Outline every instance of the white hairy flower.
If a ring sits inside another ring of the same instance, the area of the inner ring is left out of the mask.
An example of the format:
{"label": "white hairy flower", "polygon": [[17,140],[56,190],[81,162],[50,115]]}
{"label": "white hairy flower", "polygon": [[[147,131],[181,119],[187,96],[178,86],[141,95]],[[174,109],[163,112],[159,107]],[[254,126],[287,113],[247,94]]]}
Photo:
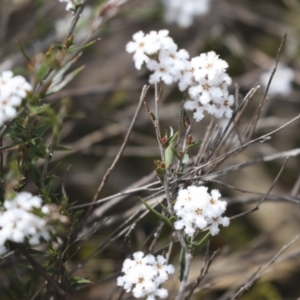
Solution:
{"label": "white hairy flower", "polygon": [[183,230],[189,236],[193,236],[198,228],[201,230],[210,225],[210,231],[211,235],[215,235],[219,233],[218,225],[229,226],[229,219],[222,216],[226,209],[227,203],[218,199],[222,196],[218,190],[212,190],[210,194],[207,187],[201,186],[200,187],[194,186],[190,186],[186,189],[180,189],[176,202],[174,206],[174,210],[178,220],[173,224],[177,230]]}
{"label": "white hairy flower", "polygon": [[46,215],[50,213],[46,205],[42,206],[42,199],[27,192],[21,192],[13,200],[4,200],[3,209],[0,213],[0,252],[6,251],[5,250],[4,242],[9,241],[19,243],[23,243],[27,238],[30,245],[35,245],[39,244],[41,238],[48,240],[50,239],[50,233],[44,218],[35,214],[38,212]]}
{"label": "white hairy flower", "polygon": [[161,298],[165,298],[169,295],[166,289],[160,287],[160,285],[168,279],[170,274],[174,273],[174,266],[166,264],[166,260],[163,256],[159,255],[155,258],[153,255],[149,254],[145,256],[144,253],[139,251],[133,254],[133,259],[127,259],[124,261],[122,271],[124,275],[117,278],[117,286],[123,286],[126,292],[131,292],[135,298],[139,298],[146,297],[147,300],[153,300],[157,297]]}
{"label": "white hairy flower", "polygon": [[31,91],[32,89],[31,85],[20,75],[14,76],[12,72],[10,70],[4,71],[0,74],[0,127],[7,121],[13,118],[17,115],[17,108],[21,103],[23,98],[27,97],[27,92]]}
{"label": "white hairy flower", "polygon": [[174,42],[168,35],[169,34],[168,30],[161,30],[157,32],[152,30],[148,35],[141,31],[138,32],[133,35],[133,40],[126,44],[126,51],[129,53],[134,53],[133,56],[135,63],[136,69],[140,69],[143,63],[147,63],[150,59],[149,55],[150,56],[156,54],[163,49],[170,49],[178,47]]}
{"label": "white hairy flower", "polygon": [[193,82],[188,89],[190,99],[186,102],[184,107],[188,110],[193,110],[194,112],[193,116],[196,121],[201,121],[204,116],[204,112],[214,115],[217,118],[230,118],[232,114],[231,106],[234,104],[234,97],[228,93],[228,87],[231,83],[231,79],[226,72],[228,65],[224,60],[220,59],[218,55],[212,51],[210,52],[201,54],[191,60],[191,69],[193,73]]}
{"label": "white hairy flower", "polygon": [[185,109],[192,110],[194,119],[198,122],[204,118],[205,112],[215,116],[217,118],[231,118],[233,112],[231,108],[234,102],[234,97],[228,93],[228,87],[231,83],[231,79],[226,72],[228,66],[227,62],[223,60],[213,51],[201,54],[189,60],[189,53],[184,49],[179,50],[173,39],[168,36],[168,30],[161,30],[157,32],[152,30],[148,35],[141,31],[133,34],[133,40],[126,45],[127,52],[132,53],[136,68],[140,69],[143,64],[152,72],[149,78],[149,84],[156,84],[162,82],[168,85],[177,82],[180,91],[187,91],[190,98],[184,105]]}

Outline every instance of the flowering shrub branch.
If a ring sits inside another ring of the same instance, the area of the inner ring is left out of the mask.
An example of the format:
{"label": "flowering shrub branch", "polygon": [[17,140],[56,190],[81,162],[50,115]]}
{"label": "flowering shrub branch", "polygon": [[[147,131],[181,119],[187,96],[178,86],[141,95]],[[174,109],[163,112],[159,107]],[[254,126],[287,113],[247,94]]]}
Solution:
{"label": "flowering shrub branch", "polygon": [[[236,86],[236,92],[232,96],[232,71],[223,50],[206,49],[194,56],[190,55],[193,51],[179,48],[167,29],[145,33],[140,29],[124,42],[122,53],[132,54],[135,67],[143,77],[133,89],[141,89],[140,98],[127,111],[123,110],[123,94],[119,95],[114,82],[108,91],[113,100],[100,106],[87,102],[107,126],[103,130],[97,122],[96,130],[73,143],[74,149],[68,147],[66,136],[90,129],[85,126],[67,126],[76,116],[70,107],[72,100],[61,91],[84,70],[82,60],[101,38],[106,39],[110,32],[109,22],[130,0],[108,0],[89,8],[87,0],[58,0],[66,6],[68,26],[61,19],[49,41],[45,38],[39,51],[19,46],[26,63],[23,67],[18,60],[3,65],[11,66],[0,71],[0,259],[4,269],[0,293],[5,299],[81,299],[96,289],[97,284],[108,281],[109,296],[104,287],[100,299],[124,299],[130,294],[134,298],[151,300],[158,299],[190,299],[200,291],[218,281],[223,267],[217,266],[220,274],[208,275],[217,253],[227,262],[227,257],[216,249],[211,256],[211,248],[231,242],[225,235],[232,231],[235,240],[244,234],[235,220],[258,210],[269,200],[298,204],[299,178],[289,195],[270,194],[287,166],[287,156],[296,157],[300,154],[299,148],[269,154],[271,147],[264,149],[252,159],[237,160],[236,156],[252,146],[268,145],[273,136],[299,120],[300,114],[287,120],[266,132],[260,132],[258,121],[266,108],[268,90],[273,95],[289,95],[292,89],[291,81],[296,79],[292,70],[279,65],[279,57],[286,41],[285,35],[278,51],[275,67],[271,74],[262,74],[261,81],[266,90],[254,113],[252,105],[259,92],[258,84],[245,93]],[[264,193],[240,188],[238,182],[233,184],[219,178],[248,167],[282,158],[286,158],[275,179]],[[212,1],[163,1],[164,17],[167,22],[176,22],[182,29],[193,25],[195,17],[208,14]],[[85,161],[88,171],[75,182],[72,190],[67,181],[75,174],[66,158],[67,167],[62,160],[77,152],[94,151],[98,150],[106,151],[105,165],[101,164],[100,173],[91,175],[89,159]],[[151,156],[155,163],[150,165],[151,172],[126,188],[120,188],[124,182],[131,181],[132,175],[140,176],[148,161],[131,160],[125,163],[125,181],[118,173],[124,158],[136,142],[143,144],[143,158],[150,144],[148,134],[153,134],[155,145]],[[252,278],[228,290],[232,298],[240,297],[286,249],[300,238],[296,237],[274,254]],[[114,152],[101,144],[105,136],[114,137],[120,147]],[[277,68],[288,80],[272,86],[272,78],[276,82],[275,72]],[[233,197],[229,190],[249,194],[254,197],[244,200]],[[83,184],[92,186],[85,200],[80,193]],[[253,206],[240,209],[241,205],[257,201]],[[145,123],[152,126],[149,130],[139,131]],[[15,277],[3,279],[12,269]],[[115,124],[109,124],[110,115],[114,116]],[[139,84],[147,76],[148,85]],[[210,284],[202,285],[205,277]],[[258,249],[249,247],[253,254]],[[204,261],[199,268],[199,257]],[[125,19],[129,10],[124,9]]]}

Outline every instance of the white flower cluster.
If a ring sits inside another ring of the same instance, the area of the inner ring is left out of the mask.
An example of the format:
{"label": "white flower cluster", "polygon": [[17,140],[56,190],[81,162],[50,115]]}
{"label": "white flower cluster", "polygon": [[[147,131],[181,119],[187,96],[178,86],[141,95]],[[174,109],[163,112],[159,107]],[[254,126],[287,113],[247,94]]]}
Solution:
{"label": "white flower cluster", "polygon": [[217,118],[221,118],[224,117],[229,119],[232,115],[232,110],[230,107],[234,102],[234,97],[228,93],[228,87],[231,83],[231,79],[227,73],[225,72],[228,67],[228,63],[218,57],[215,52],[211,51],[211,52],[200,54],[202,55],[196,57],[191,60],[191,64],[193,69],[193,76],[194,80],[192,85],[188,90],[191,100],[187,101],[184,106],[186,109],[194,111],[193,116],[196,121],[202,120],[205,111],[213,115]]}
{"label": "white flower cluster", "polygon": [[204,112],[211,114],[218,118],[226,117],[230,118],[232,114],[231,106],[234,102],[234,97],[228,93],[228,87],[231,83],[231,79],[226,72],[228,65],[225,61],[221,59],[213,51],[202,54],[189,60],[189,53],[184,49],[179,50],[177,45],[172,38],[168,36],[169,32],[166,30],[161,30],[157,32],[153,31],[145,35],[141,30],[133,35],[133,40],[126,45],[127,52],[132,53],[136,68],[140,69],[145,62],[147,68],[153,72],[150,76],[149,81],[152,85],[162,81],[169,85],[177,81],[178,86],[181,91],[188,89],[188,94],[191,98],[185,104],[185,109],[194,111],[193,117],[199,122],[204,116]]}
{"label": "white flower cluster", "polygon": [[123,286],[127,293],[132,291],[134,297],[137,298],[147,297],[146,300],[153,300],[157,297],[165,299],[168,295],[168,291],[164,288],[160,288],[160,285],[167,280],[170,274],[174,273],[174,267],[171,265],[166,265],[166,260],[163,256],[159,255],[155,258],[153,255],[149,254],[144,257],[144,253],[139,251],[133,254],[133,259],[127,259],[124,261],[122,271],[125,275],[117,278],[117,286]]}
{"label": "white flower cluster", "polygon": [[41,213],[39,214],[48,215],[49,213],[49,209],[47,205],[42,206],[42,199],[27,192],[21,192],[12,200],[5,200],[3,208],[0,212],[0,255],[7,251],[4,245],[5,241],[10,241],[18,243],[23,243],[27,237],[29,244],[34,245],[39,244],[40,238],[44,238],[46,240],[50,239],[49,229],[47,227],[46,221],[44,218],[34,214],[34,211]]}
{"label": "white flower cluster", "polygon": [[31,85],[21,76],[14,76],[11,71],[3,71],[0,75],[0,127],[7,121],[15,117],[17,114],[16,106],[17,108],[21,103],[23,98],[27,97],[27,92],[31,91],[32,89]]}
{"label": "white flower cluster", "polygon": [[184,28],[190,27],[192,24],[195,16],[199,16],[208,13],[210,8],[211,0],[184,0],[186,1],[178,0],[162,0],[162,2],[165,7],[165,20],[170,23],[177,22],[178,26]]}
{"label": "white flower cluster", "polygon": [[59,0],[59,2],[65,2],[67,3],[66,8],[66,10],[74,10],[76,6],[77,2],[78,1],[72,0]]}
{"label": "white flower cluster", "polygon": [[210,225],[210,232],[212,236],[219,234],[219,225],[228,226],[230,222],[229,218],[221,216],[226,211],[227,202],[219,200],[221,195],[218,190],[212,190],[210,194],[207,187],[201,186],[200,187],[194,186],[190,186],[186,189],[181,189],[178,194],[178,197],[174,206],[174,210],[178,220],[174,223],[175,229],[180,230],[184,229],[184,232],[189,236],[193,236],[197,229],[201,230]]}

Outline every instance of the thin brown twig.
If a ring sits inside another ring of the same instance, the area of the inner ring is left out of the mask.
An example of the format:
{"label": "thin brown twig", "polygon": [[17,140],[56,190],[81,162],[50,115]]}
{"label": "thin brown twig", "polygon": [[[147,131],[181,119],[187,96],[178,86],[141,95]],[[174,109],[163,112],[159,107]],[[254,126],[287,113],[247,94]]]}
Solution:
{"label": "thin brown twig", "polygon": [[[131,123],[129,127],[126,135],[118,153],[111,165],[108,169],[104,175],[100,184],[93,198],[92,202],[96,202],[111,173],[119,160],[120,159],[125,148],[127,144],[131,133],[138,116],[145,99],[149,86],[144,86],[142,90],[139,102]],[[91,209],[87,209],[89,210],[86,213],[86,218],[90,213]]]}
{"label": "thin brown twig", "polygon": [[[248,161],[237,165],[231,166],[221,171],[216,172],[208,175],[204,175],[188,178],[181,178],[173,180],[169,183],[173,184],[176,182],[181,182],[201,179],[202,181],[206,181],[215,182],[226,186],[229,188],[237,188],[215,179],[215,178],[226,175],[231,172],[236,171],[249,166],[255,164],[272,161],[284,157],[291,157],[300,155],[300,148],[296,148],[291,150],[269,155],[264,156],[260,158]],[[69,210],[76,210],[88,207],[89,206],[94,206],[115,198],[121,197],[142,191],[157,191],[162,189],[162,187],[154,188],[154,186],[157,186],[161,181],[156,181],[149,184],[136,188],[134,188],[100,199],[93,203],[89,203],[77,205],[69,208]],[[293,197],[289,198],[281,195],[274,198],[274,200],[281,198],[288,201],[297,202]],[[244,193],[250,193],[258,195],[263,195],[258,193],[253,193],[250,191],[239,189],[237,190]]]}
{"label": "thin brown twig", "polygon": [[60,296],[64,296],[66,300],[68,297],[65,291],[61,289],[61,288],[57,282],[43,269],[40,265],[21,244],[16,244],[17,248],[28,261],[32,266],[41,276],[45,278],[45,279]]}
{"label": "thin brown twig", "polygon": [[[232,115],[232,116],[229,120],[225,128],[220,136],[216,138],[215,144],[212,149],[210,154],[209,155],[206,159],[207,162],[209,159],[215,152],[221,143],[224,139],[227,134],[230,130],[231,126],[232,123],[233,125],[236,119],[237,123],[242,114],[241,113],[246,106],[252,98],[258,89],[260,87],[257,85],[249,91],[237,109]],[[239,117],[239,119],[236,118]]]}
{"label": "thin brown twig", "polygon": [[18,252],[18,249],[16,249],[14,250],[9,252],[4,255],[0,258],[0,263],[6,259],[14,255]]}
{"label": "thin brown twig", "polygon": [[[229,131],[230,133],[231,124],[238,123],[242,115],[242,113],[258,89],[260,85],[256,85],[255,87],[250,90],[244,98],[243,100],[228,122],[224,130],[218,134],[210,150],[208,155],[204,161],[202,162],[206,163],[210,161],[209,160],[214,154],[217,150],[226,136]],[[217,164],[219,164],[224,160],[228,157],[226,157]]]}
{"label": "thin brown twig", "polygon": [[284,162],[280,170],[275,179],[268,190],[266,194],[261,199],[257,204],[257,205],[250,209],[246,211],[232,217],[229,219],[235,219],[253,212],[259,209],[259,206],[263,203],[270,193],[274,187],[278,180],[289,158],[287,157]]}
{"label": "thin brown twig", "polygon": [[281,38],[287,31],[291,37],[296,41],[298,37],[298,32],[294,28],[284,25],[277,21],[266,17],[266,15],[263,16],[259,14],[257,10],[255,12],[246,7],[242,5],[238,5],[237,3],[231,3],[224,1],[220,1],[222,2],[218,2],[218,13],[223,16],[251,26],[260,29],[258,30],[263,30],[268,33],[276,36]]}
{"label": "thin brown twig", "polygon": [[[138,116],[146,95],[148,90],[149,86],[144,86],[142,90],[139,102],[134,115],[131,123],[128,129],[127,133],[121,146],[118,154],[115,158],[111,165],[107,170],[103,177],[101,182],[96,192],[92,201],[92,203],[96,201],[98,197],[106,183],[111,173],[121,156],[128,142],[131,133]],[[94,207],[90,206],[85,213],[81,221],[72,233],[70,239],[70,243],[73,243],[77,238],[78,234],[82,234],[82,230],[84,235],[86,231],[86,228],[83,228],[87,222],[93,208]]]}
{"label": "thin brown twig", "polygon": [[160,181],[156,181],[154,182],[141,187],[131,189],[126,191],[120,192],[116,194],[100,199],[93,203],[89,203],[77,205],[69,208],[70,212],[72,210],[76,210],[88,207],[89,206],[95,206],[112,199],[121,197],[132,194],[142,191],[153,191],[160,190],[164,189],[162,187],[156,188],[151,188],[161,183]]}
{"label": "thin brown twig", "polygon": [[[185,254],[185,268],[182,280],[175,300],[181,300],[183,296],[187,281],[190,269],[191,259],[191,255],[190,253],[182,232],[177,230],[176,229],[176,234],[183,250]],[[159,103],[161,99],[161,93],[158,92],[157,84],[155,84],[155,116],[154,125],[156,133],[156,136],[158,143],[162,162],[165,162],[165,155],[163,146],[161,142],[161,137],[159,125]],[[173,209],[171,201],[169,177],[169,170],[167,170],[163,177],[163,181],[164,191],[166,195],[167,202],[169,214],[172,216],[173,214]]]}
{"label": "thin brown twig", "polygon": [[290,196],[293,197],[297,197],[295,196],[299,193],[300,185],[300,173],[299,175],[296,182],[295,183],[291,191]]}
{"label": "thin brown twig", "polygon": [[273,161],[273,160],[285,157],[294,157],[299,155],[300,153],[300,148],[296,148],[291,150],[264,156],[260,158],[248,161],[235,165],[229,167],[223,170],[208,174],[209,175],[202,175],[185,178],[180,178],[171,182],[172,184],[176,181],[183,182],[188,181],[199,180],[204,180],[208,181],[228,174],[231,172],[240,170],[251,165],[257,164],[259,163]]}
{"label": "thin brown twig", "polygon": [[196,160],[196,165],[197,165],[202,161],[203,157],[203,155],[208,145],[210,140],[211,132],[214,121],[214,120],[215,119],[211,118],[210,122],[206,129],[205,136],[204,134],[203,142],[202,142],[200,147],[198,153]]}
{"label": "thin brown twig", "polygon": [[162,222],[160,222],[155,231],[153,235],[153,239],[148,249],[149,249],[149,252],[152,253],[155,245],[157,241],[160,236],[162,230],[164,226],[164,223]]}
{"label": "thin brown twig", "polygon": [[155,100],[154,98],[155,106],[155,119],[153,120],[153,124],[155,128],[156,134],[156,136],[160,152],[161,160],[163,163],[165,160],[165,155],[163,146],[161,140],[161,136],[159,120],[159,104],[161,100],[160,96],[162,95],[159,93],[157,84],[155,84]]}
{"label": "thin brown twig", "polygon": [[209,247],[210,243],[208,241],[205,254],[204,259],[203,267],[201,268],[200,275],[199,275],[191,288],[190,292],[189,293],[186,297],[185,300],[187,300],[191,298],[195,290],[200,284],[204,278],[208,273],[210,267],[217,254],[219,253],[220,249],[216,250],[213,254],[210,259],[208,259],[209,251]]}
{"label": "thin brown twig", "polygon": [[294,157],[300,155],[300,148],[290,150],[277,153],[269,155],[268,155],[255,159],[244,162],[237,165],[231,166],[225,169],[224,170],[209,174],[209,176],[214,178],[216,177],[223,176],[229,173],[230,172],[240,170],[243,168],[260,163],[262,163],[272,161],[280,158],[287,157]]}
{"label": "thin brown twig", "polygon": [[267,100],[267,96],[271,83],[276,72],[280,57],[281,52],[283,47],[286,40],[287,34],[285,34],[282,39],[281,43],[278,49],[275,65],[274,69],[273,69],[266,88],[264,95],[256,113],[255,116],[254,120],[249,132],[248,133],[248,138],[252,138],[251,137],[253,134],[257,125],[258,120],[261,115],[262,110],[265,105]]}
{"label": "thin brown twig", "polygon": [[84,0],[77,9],[77,10],[72,20],[72,22],[69,28],[66,38],[67,39],[71,36],[74,31],[77,24],[84,8],[87,2],[87,0]]}
{"label": "thin brown twig", "polygon": [[264,265],[257,270],[247,281],[231,299],[232,300],[234,300],[243,295],[261,276],[265,271],[266,269],[270,267],[285,250],[298,240],[300,236],[298,234],[297,236],[293,238],[290,242],[285,245],[272,257],[270,261],[269,261]]}
{"label": "thin brown twig", "polygon": [[[261,193],[248,190],[241,189],[221,181],[212,179],[208,179],[206,180],[201,180],[204,182],[211,182],[216,183],[239,192],[244,193],[260,196],[265,196],[265,193]],[[300,200],[298,200],[294,198],[285,196],[286,195],[279,195],[275,196],[273,195],[269,195],[268,194],[267,199],[272,200],[281,200],[288,201],[293,203],[300,204]],[[251,201],[244,201],[247,199],[242,199],[235,201],[230,199],[228,205],[239,204],[239,203],[242,204],[248,203]],[[253,201],[257,202],[257,198],[255,201],[253,198]]]}
{"label": "thin brown twig", "polygon": [[250,141],[218,157],[217,158],[207,162],[200,166],[196,168],[184,176],[191,175],[189,174],[194,173],[208,165],[209,165],[218,161],[223,160],[229,157],[247,147],[252,144],[256,143],[257,142],[264,142],[265,140],[270,138],[270,136],[276,133],[282,129],[289,125],[300,118],[300,113],[299,115],[295,117],[286,123],[272,131],[268,133]]}
{"label": "thin brown twig", "polygon": [[[127,197],[127,195],[123,195],[123,196],[113,199],[110,200],[112,201],[107,201],[106,203],[102,205],[98,208],[94,209],[92,213],[89,217],[86,223],[87,227],[88,226],[93,223],[100,218],[110,209],[122,201]],[[133,188],[144,185],[145,184],[154,180],[156,176],[156,172],[154,171],[149,174],[145,176],[131,186]]]}

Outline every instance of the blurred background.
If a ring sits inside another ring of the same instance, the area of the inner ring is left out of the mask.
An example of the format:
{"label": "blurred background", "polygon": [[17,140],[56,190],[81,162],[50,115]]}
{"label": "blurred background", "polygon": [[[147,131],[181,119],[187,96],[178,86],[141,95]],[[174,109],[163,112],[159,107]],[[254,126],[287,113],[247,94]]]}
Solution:
{"label": "blurred background", "polygon": [[[59,173],[64,179],[64,187],[71,203],[81,204],[91,202],[104,174],[118,152],[133,116],[143,87],[148,81],[149,73],[146,69],[136,70],[131,55],[124,50],[135,32],[167,29],[179,48],[187,49],[191,57],[213,50],[229,63],[228,74],[232,77],[231,94],[237,94],[240,102],[252,87],[260,85],[244,113],[242,124],[246,124],[258,107],[264,95],[268,80],[275,66],[277,54],[286,33],[286,38],[280,54],[280,60],[268,94],[268,101],[263,111],[254,138],[274,130],[298,115],[300,110],[300,47],[300,0],[263,0],[259,1],[233,0],[188,1],[180,7],[177,1],[158,0],[98,1],[89,0],[75,31],[74,45],[80,45],[87,40],[98,39],[96,43],[86,49],[73,67],[85,66],[84,70],[62,90],[43,101],[53,103],[63,100],[70,102],[70,111],[62,130],[61,143],[72,150],[57,152],[52,159],[53,166],[59,162]],[[228,228],[222,228],[219,235],[210,240],[210,255],[217,249],[221,249],[211,266],[209,272],[191,299],[231,299],[233,293],[259,268],[267,264],[278,251],[299,233],[300,217],[299,170],[300,162],[296,151],[283,156],[279,159],[258,163],[228,173],[219,179],[226,184],[242,190],[265,194],[277,175],[286,156],[291,156],[271,194],[273,198],[266,200],[258,211],[232,221]],[[94,283],[80,287],[71,299],[120,299],[121,289],[116,289],[116,278],[120,273],[123,260],[137,250],[147,251],[150,245],[148,238],[158,225],[156,219],[150,214],[139,220],[134,229],[119,237],[110,234],[132,214],[143,209],[138,198],[149,194],[140,193],[121,198],[113,198],[113,205],[101,204],[89,220],[92,235],[74,245],[73,254],[68,263],[68,268],[74,275],[88,278]],[[72,13],[65,10],[65,4],[54,0],[0,0],[0,71],[11,69],[15,72],[27,76],[26,64],[17,44],[22,45],[29,55],[36,59],[54,43],[60,43],[66,35],[72,19]],[[109,196],[129,188],[156,181],[153,160],[160,156],[154,129],[146,111],[142,109],[124,154],[113,171],[99,199]],[[298,241],[286,250],[263,274],[258,282],[240,298],[261,300],[298,299],[300,295],[300,242]],[[274,135],[270,141],[253,145],[219,166],[218,170],[244,162],[300,148],[299,121],[295,121]],[[178,116],[183,96],[176,86],[165,86],[160,114],[162,132],[178,127]],[[262,196],[245,193],[217,183],[209,183],[210,188],[218,188],[229,204],[227,216],[233,216],[255,206]],[[6,280],[0,291],[10,285],[15,288],[18,283],[13,281],[12,276],[20,266],[12,259],[14,266],[3,264]],[[191,281],[196,279],[202,267],[205,247],[194,257],[190,277]],[[210,118],[192,127],[194,140],[203,140]],[[167,285],[170,300],[175,298],[179,283],[176,273]],[[169,241],[170,233],[165,228],[153,251],[160,251]],[[176,244],[170,260],[178,270],[179,248]],[[154,88],[150,87],[146,100],[150,108],[153,108]],[[29,182],[27,188],[35,192],[34,184]],[[128,293],[122,299],[132,299]]]}

